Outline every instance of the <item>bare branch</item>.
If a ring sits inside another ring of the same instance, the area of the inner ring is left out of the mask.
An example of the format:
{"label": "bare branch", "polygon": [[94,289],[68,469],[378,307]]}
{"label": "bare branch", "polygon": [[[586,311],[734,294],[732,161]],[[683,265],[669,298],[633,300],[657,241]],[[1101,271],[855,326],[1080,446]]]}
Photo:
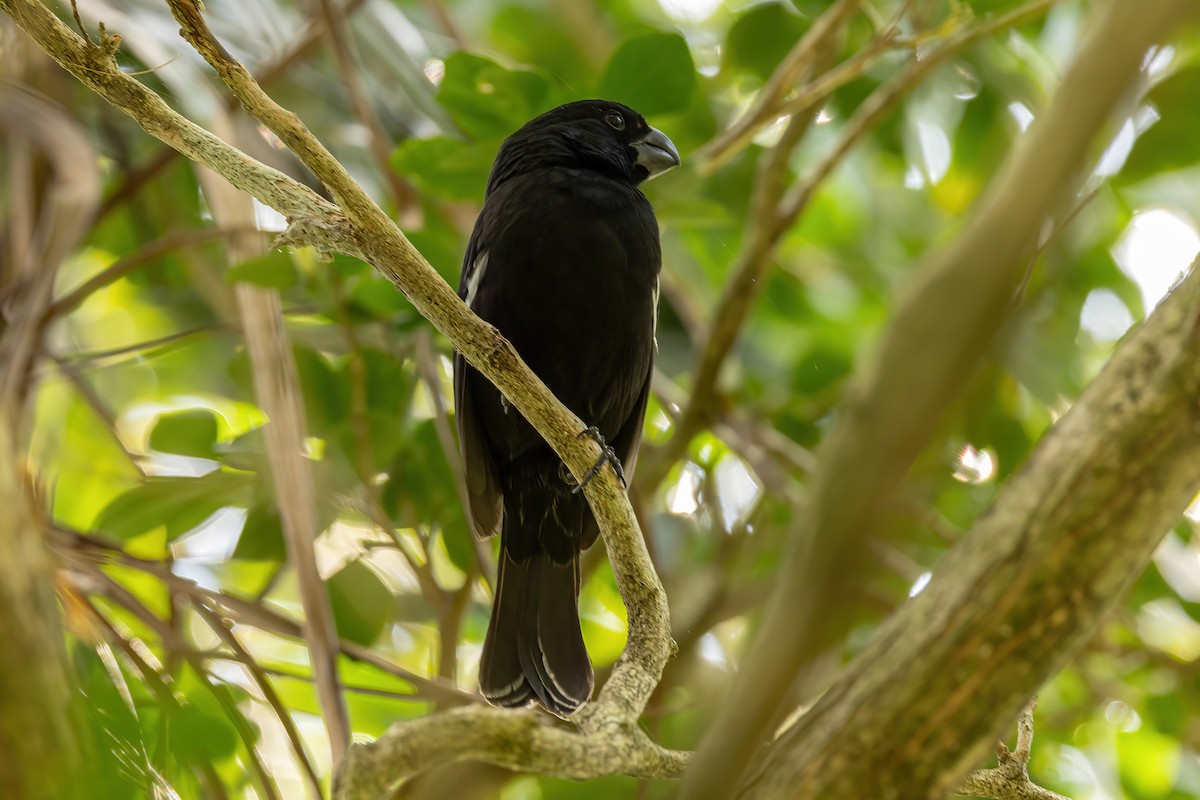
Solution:
{"label": "bare branch", "polygon": [[[930,52],[912,60],[907,68],[874,91],[858,108],[843,129],[836,145],[783,195],[785,187],[777,184],[784,179],[791,146],[785,146],[787,136],[771,151],[758,179],[752,221],[744,244],[732,268],[733,276],[726,283],[695,367],[692,392],[670,440],[658,452],[654,452],[642,468],[649,485],[656,485],[710,416],[722,367],[732,350],[754,304],[766,285],[780,237],[796,224],[812,197],[849,153],[893,108],[934,69],[986,37],[1044,14],[1056,0],[1034,0],[1020,8],[954,35]],[[817,102],[823,95],[806,91],[808,102]],[[807,119],[796,116],[791,123],[807,123]]]}
{"label": "bare branch", "polygon": [[387,184],[402,216],[409,212],[418,210],[414,205],[414,192],[411,186],[389,166],[391,146],[377,112],[367,95],[362,84],[347,29],[346,11],[335,6],[334,0],[319,0],[326,33],[334,52],[339,72],[357,118],[367,131],[369,148],[377,169]]}
{"label": "bare branch", "polygon": [[[87,535],[60,528],[50,530],[61,558],[66,558],[81,571],[92,576],[100,572],[100,565],[109,562],[123,565],[153,575],[164,583],[172,594],[177,594],[218,611],[238,624],[248,625],[276,635],[299,639],[304,637],[299,623],[257,602],[203,587],[172,572],[166,563],[135,557],[93,535]],[[364,646],[348,640],[340,640],[340,653],[351,659],[365,663],[412,685],[414,692],[410,697],[431,700],[444,705],[460,705],[481,702],[478,698],[435,679],[426,678],[396,665]]]}
{"label": "bare branch", "polygon": [[319,800],[323,797],[321,781],[293,718],[272,685],[265,671],[242,645],[228,623],[218,614],[202,604],[196,604],[194,608],[214,632],[233,652],[238,658],[238,663],[244,665],[283,728],[297,762],[309,785],[310,796]]}
{"label": "bare branch", "polygon": [[858,8],[862,0],[838,0],[817,19],[784,58],[759,92],[751,108],[736,122],[705,147],[698,155],[709,160],[704,169],[711,171],[726,161],[752,138],[757,131],[781,115],[780,108],[792,86],[814,68],[820,51],[828,46],[828,40],[842,30]]}
{"label": "bare branch", "polygon": [[[279,291],[238,282],[233,293],[251,364],[257,402],[269,420],[264,430],[267,459],[290,565],[295,571],[304,618],[303,631],[335,768],[340,763],[351,738],[349,716],[337,677],[338,637],[330,601],[316,564],[314,546],[318,535],[316,497],[311,463],[304,453],[307,427],[300,384],[289,335],[285,327]],[[201,167],[199,178],[217,224],[232,228],[252,224],[254,217],[250,198]],[[265,248],[264,236],[256,231],[230,237],[226,249],[231,266],[259,256]],[[214,118],[215,129],[232,141],[238,139],[223,114]]]}
{"label": "bare branch", "polygon": [[997,800],[1070,800],[1064,796],[1034,784],[1030,779],[1027,770],[1033,738],[1033,712],[1036,706],[1036,699],[1023,709],[1018,719],[1018,740],[1016,749],[1010,754],[1003,742],[999,743],[999,767],[974,771],[955,792],[960,795],[990,798]]}
{"label": "bare branch", "polygon": [[138,250],[114,262],[53,302],[44,314],[50,318],[59,317],[76,309],[96,292],[116,282],[139,268],[159,263],[163,255],[178,249],[198,246],[212,242],[219,241],[235,234],[253,232],[254,228],[226,229],[217,227],[172,234],[147,244]]}
{"label": "bare branch", "polygon": [[395,725],[369,749],[353,748],[334,786],[334,798],[385,798],[398,776],[416,774],[437,765],[465,760],[482,761],[523,771],[584,781],[616,773],[649,778],[679,778],[687,762],[687,753],[661,749],[636,727],[631,733],[612,731],[613,735],[582,736],[561,729],[547,716],[531,710],[512,711],[474,705]]}

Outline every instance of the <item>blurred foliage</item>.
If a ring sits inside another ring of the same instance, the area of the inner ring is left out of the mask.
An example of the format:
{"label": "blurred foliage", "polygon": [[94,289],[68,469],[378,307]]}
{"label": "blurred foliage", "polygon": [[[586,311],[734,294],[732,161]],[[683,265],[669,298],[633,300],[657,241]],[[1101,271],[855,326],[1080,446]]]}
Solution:
{"label": "blurred foliage", "polygon": [[[5,31],[5,76],[67,110],[92,143],[109,199],[58,271],[59,296],[156,245],[163,253],[97,287],[50,324],[38,373],[29,453],[56,526],[81,541],[121,548],[128,558],[100,570],[90,623],[73,625],[72,660],[96,722],[96,747],[113,762],[98,797],[267,797],[255,761],[284,798],[304,795],[303,769],[247,665],[161,570],[296,621],[300,610],[265,461],[262,425],[231,290],[240,281],[280,292],[304,394],[322,532],[316,548],[341,635],[405,670],[471,690],[491,597],[458,500],[447,345],[373,269],[348,257],[321,264],[310,252],[275,253],[230,267],[220,240],[170,245],[214,223],[194,170]],[[360,74],[388,141],[389,165],[412,189],[398,198],[380,171],[326,39],[314,2],[207,0],[215,33],[344,160],[442,274],[453,283],[493,156],[505,136],[534,115],[564,101],[599,95],[633,104],[675,140],[686,165],[646,186],[662,222],[665,265],[659,360],[662,390],[647,415],[647,450],[662,446],[690,389],[698,346],[754,217],[750,202],[758,162],[781,134],[775,123],[711,176],[692,154],[738,117],[825,3],[813,1],[623,0],[595,4],[548,0],[372,0],[346,13]],[[800,528],[795,500],[848,377],[889,311],[898,286],[928,252],[950,240],[1021,130],[1046,104],[1091,15],[1089,3],[1063,0],[1043,19],[994,36],[935,72],[849,154],[784,238],[719,386],[719,424],[695,437],[660,485],[635,486],[643,526],[669,592],[680,647],[646,716],[650,731],[667,747],[693,748],[737,666],[787,541]],[[963,377],[964,395],[908,479],[851,611],[856,625],[838,658],[848,658],[978,515],[1101,366],[1115,343],[1200,248],[1200,151],[1195,147],[1200,90],[1196,37],[1154,55],[1146,93],[1104,137],[1086,195],[1043,241],[1023,295],[986,365]],[[1075,798],[1200,798],[1200,546],[1190,518],[1179,525],[1118,615],[1041,694],[1032,772],[1039,783]],[[233,112],[206,69],[178,38],[161,2],[88,0],[79,9],[125,37],[120,62],[198,122],[237,131],[256,156],[303,177],[295,162]],[[831,147],[852,111],[917,51],[974,19],[1016,8],[1013,0],[938,0],[901,19],[901,44],[827,99],[788,167],[793,179]],[[270,680],[327,781],[327,749],[304,646],[285,630],[231,612],[234,633]],[[410,681],[346,656],[339,664],[355,732],[377,736],[392,721],[429,712],[431,699]],[[594,556],[580,603],[588,645],[602,676],[622,650],[626,617],[609,568]],[[504,787],[505,799],[633,797],[638,782],[621,777],[587,784],[523,777]],[[908,3],[878,0],[853,22],[834,60],[852,58]],[[780,705],[789,710],[819,687],[801,686]],[[666,783],[649,785],[643,797],[671,796]],[[4,195],[6,217],[29,198]]]}

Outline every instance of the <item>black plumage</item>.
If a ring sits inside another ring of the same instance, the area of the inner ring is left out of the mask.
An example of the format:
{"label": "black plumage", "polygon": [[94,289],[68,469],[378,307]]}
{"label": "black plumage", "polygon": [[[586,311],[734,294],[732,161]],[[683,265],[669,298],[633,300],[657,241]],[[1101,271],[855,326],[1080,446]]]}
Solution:
{"label": "black plumage", "polygon": [[[458,293],[478,315],[498,328],[557,397],[587,424],[596,427],[632,475],[650,385],[661,258],[658,226],[652,207],[637,184],[680,163],[672,142],[633,110],[616,103],[594,100],[563,105],[532,120],[506,140],[497,155],[464,260]],[[533,701],[564,717],[588,702],[593,686],[593,671],[582,639],[577,608],[580,552],[595,541],[599,530],[582,493],[576,493],[553,450],[484,377],[457,355],[454,378],[457,422],[465,466],[471,524],[479,537],[502,533],[495,600],[480,663],[481,694],[496,705],[517,706]]]}

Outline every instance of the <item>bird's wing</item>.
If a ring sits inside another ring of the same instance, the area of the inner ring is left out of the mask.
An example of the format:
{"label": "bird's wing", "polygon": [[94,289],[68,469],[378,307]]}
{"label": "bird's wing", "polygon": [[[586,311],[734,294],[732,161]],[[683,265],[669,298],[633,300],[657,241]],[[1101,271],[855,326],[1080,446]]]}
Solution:
{"label": "bird's wing", "polygon": [[[476,536],[482,538],[496,534],[501,517],[502,499],[495,460],[483,430],[472,393],[467,390],[469,373],[474,370],[459,353],[454,356],[454,384],[455,414],[465,475],[469,517]],[[459,294],[470,307],[475,299],[474,291],[487,266],[487,251],[480,252],[478,229],[469,244],[460,281]]]}
{"label": "bird's wing", "polygon": [[[631,414],[616,436],[607,442],[613,449],[621,463],[627,480],[632,481],[634,477],[638,452],[643,433],[645,412],[647,408],[653,370],[653,365],[651,364]],[[598,524],[593,516],[589,514],[583,517],[583,526],[580,537],[580,547],[585,550],[593,545],[599,534]]]}

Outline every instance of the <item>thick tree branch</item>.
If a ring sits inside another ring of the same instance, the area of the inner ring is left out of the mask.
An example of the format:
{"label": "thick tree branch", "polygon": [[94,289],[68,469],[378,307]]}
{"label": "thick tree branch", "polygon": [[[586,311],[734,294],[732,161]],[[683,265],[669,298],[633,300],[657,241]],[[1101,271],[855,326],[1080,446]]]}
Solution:
{"label": "thick tree branch", "polygon": [[892,798],[942,797],[954,790],[1038,687],[1062,668],[1141,573],[1160,540],[1200,487],[1200,264],[1184,280],[1140,328],[1129,337],[1076,404],[1043,439],[1024,468],[1010,481],[992,508],[939,564],[928,588],[900,608],[816,704],[774,743],[742,787],[741,796],[761,798],[877,797]]}
{"label": "thick tree branch", "polygon": [[19,458],[13,436],[18,416],[10,408],[0,408],[0,642],[0,708],[0,795],[15,798],[56,797],[79,798],[86,756],[78,709],[61,633],[61,619],[54,595],[51,565],[28,492],[29,482],[18,473]]}
{"label": "thick tree branch", "polygon": [[933,255],[902,297],[873,354],[865,360],[848,389],[843,409],[819,452],[821,464],[804,532],[795,539],[761,628],[751,646],[729,700],[724,703],[685,780],[682,798],[729,797],[738,769],[764,741],[779,698],[805,657],[845,623],[827,610],[838,605],[841,588],[852,585],[863,538],[872,530],[875,515],[919,452],[1003,322],[1044,222],[1057,214],[1079,186],[1090,145],[1137,79],[1146,50],[1195,9],[1191,0],[1158,0],[1136,4],[1113,3],[1106,7],[1063,81],[1053,104],[1035,122],[974,209],[962,235],[950,247]]}
{"label": "thick tree branch", "polygon": [[583,780],[618,774],[650,778],[679,778],[687,762],[687,754],[658,747],[636,726],[632,731],[614,730],[608,736],[603,730],[584,736],[565,732],[544,715],[531,710],[512,711],[472,705],[393,726],[370,748],[353,748],[334,788],[334,798],[386,798],[398,775],[411,775],[434,766],[464,760],[475,760],[543,775]]}

